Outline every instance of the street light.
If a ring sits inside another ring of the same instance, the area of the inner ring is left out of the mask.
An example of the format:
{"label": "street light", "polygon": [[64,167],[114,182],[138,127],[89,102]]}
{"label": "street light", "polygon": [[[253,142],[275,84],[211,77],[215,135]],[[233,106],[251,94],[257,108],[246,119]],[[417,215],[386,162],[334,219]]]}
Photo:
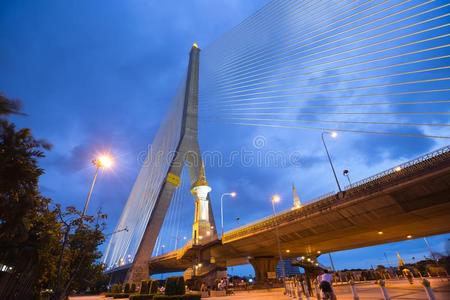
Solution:
{"label": "street light", "polygon": [[113,163],[113,162],[112,158],[108,155],[100,155],[100,156],[93,160],[92,161],[93,164],[96,168],[95,174],[86,200],[82,214],[83,217],[86,214],[88,206],[96,181],[98,174],[100,168],[108,169],[112,167]]}
{"label": "street light", "polygon": [[276,234],[277,245],[280,262],[281,263],[282,277],[285,278],[285,269],[282,256],[280,243],[278,227],[278,224],[276,220],[276,216],[275,203],[277,203],[281,201],[281,197],[278,195],[273,195],[272,198],[273,217],[274,219]]}
{"label": "street light", "polygon": [[337,132],[333,131],[333,132],[324,131],[326,132],[322,132],[322,136],[321,134],[323,144],[326,151],[327,156],[331,167],[337,184],[340,193],[342,190],[337,177],[328,149],[325,142],[324,135],[327,134],[331,136],[332,138],[336,138],[337,136]]}
{"label": "street light", "polygon": [[220,202],[221,204],[221,238],[223,237],[224,229],[224,225],[223,208],[223,200],[224,196],[230,196],[234,198],[237,195],[236,192],[233,192],[229,193],[223,193],[221,196]]}
{"label": "street light", "polygon": [[352,184],[349,176],[349,170],[345,169],[343,172],[343,176],[347,177],[349,183],[349,187],[351,187]]}

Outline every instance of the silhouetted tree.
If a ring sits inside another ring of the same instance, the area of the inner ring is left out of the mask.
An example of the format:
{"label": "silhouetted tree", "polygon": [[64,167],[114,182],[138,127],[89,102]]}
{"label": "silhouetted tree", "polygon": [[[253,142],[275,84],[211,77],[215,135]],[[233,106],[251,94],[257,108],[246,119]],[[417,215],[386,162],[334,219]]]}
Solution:
{"label": "silhouetted tree", "polygon": [[19,113],[19,106],[18,102],[8,100],[2,95],[0,99],[0,262],[12,268],[8,274],[2,274],[0,278],[0,299],[29,299],[34,290],[38,278],[40,274],[41,260],[39,250],[46,246],[52,237],[52,229],[55,224],[55,215],[47,209],[50,200],[41,196],[38,189],[38,180],[43,171],[38,165],[37,160],[44,157],[44,151],[50,149],[50,144],[34,138],[29,129],[16,129],[15,125],[2,117],[14,113]]}

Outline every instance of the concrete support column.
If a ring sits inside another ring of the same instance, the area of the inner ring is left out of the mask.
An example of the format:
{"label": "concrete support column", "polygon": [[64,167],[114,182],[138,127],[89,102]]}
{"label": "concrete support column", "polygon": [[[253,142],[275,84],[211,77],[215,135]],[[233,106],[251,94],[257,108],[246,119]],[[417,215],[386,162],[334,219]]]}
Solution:
{"label": "concrete support column", "polygon": [[276,272],[276,267],[278,263],[278,259],[274,257],[256,257],[249,260],[250,263],[253,267],[255,271],[256,280],[257,284],[263,284],[268,278],[267,273],[270,272]]}

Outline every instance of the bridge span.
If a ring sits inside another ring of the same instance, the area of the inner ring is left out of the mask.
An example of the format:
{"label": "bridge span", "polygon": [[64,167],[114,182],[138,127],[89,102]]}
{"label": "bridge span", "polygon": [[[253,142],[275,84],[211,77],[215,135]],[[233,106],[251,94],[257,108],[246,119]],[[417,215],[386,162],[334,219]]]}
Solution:
{"label": "bridge span", "polygon": [[426,155],[358,182],[348,187],[343,194],[329,194],[297,209],[289,210],[224,233],[222,239],[198,247],[188,242],[183,248],[158,256],[150,258],[149,265],[150,273],[181,271],[194,267],[202,274],[207,271],[207,265],[195,266],[195,261],[209,261],[217,265],[225,267],[248,263],[252,264],[259,280],[263,279],[269,271],[273,271],[277,262],[278,252],[276,242],[276,227],[278,226],[281,249],[284,258],[295,258],[303,256],[312,260],[322,253],[351,249],[450,232],[450,165],[450,147],[448,146]]}

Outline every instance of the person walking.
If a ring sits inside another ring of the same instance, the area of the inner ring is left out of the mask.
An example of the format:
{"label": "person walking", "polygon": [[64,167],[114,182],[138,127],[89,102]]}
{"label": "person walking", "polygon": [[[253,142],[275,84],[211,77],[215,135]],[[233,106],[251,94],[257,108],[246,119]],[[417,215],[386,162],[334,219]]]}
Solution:
{"label": "person walking", "polygon": [[332,273],[331,275],[328,270],[325,269],[317,278],[317,282],[319,283],[319,287],[322,292],[324,300],[337,300],[332,287],[333,279]]}

